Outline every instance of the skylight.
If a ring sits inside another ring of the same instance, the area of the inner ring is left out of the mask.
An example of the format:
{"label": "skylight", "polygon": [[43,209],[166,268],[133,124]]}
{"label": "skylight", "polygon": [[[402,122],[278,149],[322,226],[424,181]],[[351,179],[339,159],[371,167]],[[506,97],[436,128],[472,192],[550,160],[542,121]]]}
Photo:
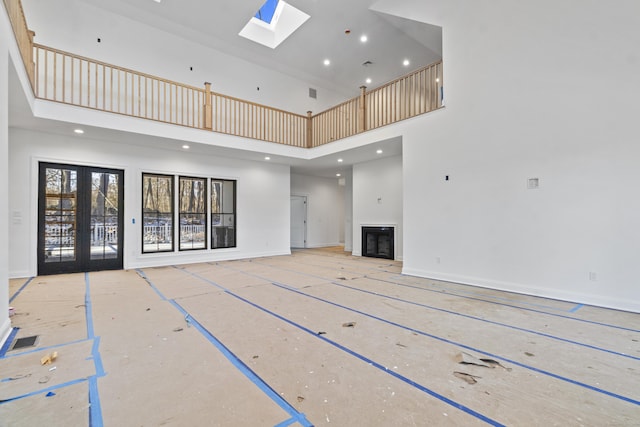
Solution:
{"label": "skylight", "polygon": [[268,24],[270,24],[272,20],[279,2],[279,0],[267,0],[255,15],[255,19],[256,18]]}
{"label": "skylight", "polygon": [[255,42],[274,49],[308,20],[310,16],[285,2],[284,0],[267,0],[260,10],[252,17],[239,34],[239,35]]}

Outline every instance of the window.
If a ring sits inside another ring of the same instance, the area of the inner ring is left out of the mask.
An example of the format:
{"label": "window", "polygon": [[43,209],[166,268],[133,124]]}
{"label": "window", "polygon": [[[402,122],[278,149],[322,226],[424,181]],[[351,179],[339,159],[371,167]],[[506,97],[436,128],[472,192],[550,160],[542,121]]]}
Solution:
{"label": "window", "polygon": [[142,233],[143,241],[143,253],[174,251],[174,246],[173,244],[174,226],[173,220],[174,216],[174,200],[173,196],[174,176],[169,176],[143,173]]}
{"label": "window", "polygon": [[207,238],[206,233],[207,226],[206,221],[207,208],[206,204],[207,194],[207,178],[202,178],[179,177],[179,250],[206,249]]}
{"label": "window", "polygon": [[212,227],[211,238],[211,249],[236,247],[236,226],[235,203],[236,181],[230,180],[223,180],[211,179],[211,223]]}
{"label": "window", "polygon": [[270,24],[272,20],[279,2],[279,0],[267,0],[257,12],[254,17],[268,24]]}

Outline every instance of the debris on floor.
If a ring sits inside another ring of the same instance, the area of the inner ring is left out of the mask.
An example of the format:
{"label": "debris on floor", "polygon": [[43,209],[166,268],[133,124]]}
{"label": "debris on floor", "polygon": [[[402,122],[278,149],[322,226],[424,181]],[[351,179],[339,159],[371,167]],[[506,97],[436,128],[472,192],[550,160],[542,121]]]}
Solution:
{"label": "debris on floor", "polygon": [[51,397],[56,395],[56,393],[49,391],[51,392],[49,392],[44,396],[48,397]]}
{"label": "debris on floor", "polygon": [[51,352],[53,353],[49,353],[41,358],[41,363],[42,365],[46,365],[50,364],[57,359],[58,355],[58,353],[56,352]]}
{"label": "debris on floor", "polygon": [[181,327],[177,327],[173,329],[173,332],[179,332],[183,331],[183,328]]}
{"label": "debris on floor", "polygon": [[534,354],[529,352],[527,352],[523,353],[527,356],[532,357],[536,356]]}
{"label": "debris on floor", "polygon": [[460,364],[475,365],[490,368],[496,367],[483,361],[483,360],[464,352],[460,352],[456,357],[456,361]]}
{"label": "debris on floor", "polygon": [[318,334],[316,335],[323,335],[327,333],[324,331],[320,331],[316,333]]}
{"label": "debris on floor", "polygon": [[356,323],[357,322],[347,322],[342,324],[342,327],[355,327]]}
{"label": "debris on floor", "polygon": [[464,352],[460,352],[456,357],[457,363],[462,364],[469,365],[473,365],[490,368],[494,368],[498,366],[508,371],[511,371],[511,368],[507,368],[495,360],[487,358],[476,358],[476,357]]}
{"label": "debris on floor", "polygon": [[32,374],[30,373],[28,374],[19,374],[0,380],[0,382],[10,381],[14,381],[30,377]]}
{"label": "debris on floor", "polygon": [[481,377],[472,375],[467,373],[456,371],[452,373],[458,378],[459,378],[472,385],[477,383],[476,377],[478,379],[482,378]]}
{"label": "debris on floor", "polygon": [[38,382],[40,383],[38,384],[44,384],[50,381],[51,378],[49,376],[45,376],[41,378],[40,378]]}
{"label": "debris on floor", "polygon": [[302,396],[298,396],[297,398],[298,402],[302,402],[306,399]]}
{"label": "debris on floor", "polygon": [[9,307],[8,309],[8,313],[9,317],[11,317],[15,315],[15,308],[13,307]]}
{"label": "debris on floor", "polygon": [[396,345],[397,346],[404,348],[407,348],[407,345],[402,344],[399,342],[397,342]]}

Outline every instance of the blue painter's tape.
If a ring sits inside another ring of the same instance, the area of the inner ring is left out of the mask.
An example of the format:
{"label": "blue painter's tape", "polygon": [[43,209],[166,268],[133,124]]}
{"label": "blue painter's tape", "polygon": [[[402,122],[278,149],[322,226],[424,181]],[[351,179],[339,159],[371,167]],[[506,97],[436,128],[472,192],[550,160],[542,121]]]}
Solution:
{"label": "blue painter's tape", "polygon": [[87,378],[81,378],[50,387],[18,396],[3,400],[0,400],[0,405],[14,401],[29,397],[40,394],[51,392],[66,387],[87,381]]}
{"label": "blue painter's tape", "polygon": [[[484,302],[489,304],[493,304],[517,309],[561,318],[600,326],[623,330],[634,332],[640,332],[640,330],[599,322],[582,319],[560,314],[550,313],[545,311],[528,308],[516,305],[502,303],[481,298],[462,295],[455,293],[447,292],[446,294],[450,296]],[[423,287],[395,282],[374,277],[364,276],[365,279],[392,284],[398,286],[411,288],[433,293],[442,294],[440,290],[428,289]],[[550,307],[552,310],[572,313],[583,307],[584,303],[577,306],[568,311]],[[296,273],[308,276],[327,280],[329,278],[297,272]],[[407,276],[401,274],[390,278],[401,279]],[[277,268],[287,271],[295,271],[281,268]],[[471,285],[463,285],[466,286],[473,286]],[[243,272],[250,275],[249,273]]]}
{"label": "blue painter's tape", "polygon": [[89,377],[89,401],[90,405],[89,412],[89,427],[103,427],[103,421],[98,389],[96,376]]}
{"label": "blue painter's tape", "polygon": [[162,293],[144,273],[142,270],[137,270],[139,275],[146,281],[163,300],[167,301],[175,307],[185,318],[189,325],[192,325],[212,344],[246,377],[251,381],[264,393],[269,397],[292,417],[291,419],[305,427],[313,427],[313,424],[309,422],[303,414],[299,412],[264,381],[229,349],[182,307],[179,303],[174,300],[168,300]]}
{"label": "blue painter's tape", "polygon": [[300,423],[302,425],[310,425],[304,423],[308,422],[305,418],[304,414],[300,414],[298,415],[293,417],[280,423],[275,425],[274,427],[287,427],[291,425],[296,423]]}
{"label": "blue painter's tape", "polygon": [[469,408],[417,383],[414,381],[356,352],[330,339],[323,335],[317,335],[317,333],[307,328],[238,295],[214,282],[197,274],[190,272],[185,269],[185,273],[189,274],[214,286],[222,290],[227,294],[255,308],[281,320],[343,351],[384,372],[395,377],[419,390],[436,398],[476,418],[494,426],[503,426],[503,424]]}
{"label": "blue painter's tape", "polygon": [[19,330],[19,328],[15,327],[17,328],[12,328],[12,330],[9,334],[5,342],[0,350],[0,359],[5,357],[6,354]]}
{"label": "blue painter's tape", "polygon": [[143,270],[139,269],[136,269],[137,274],[145,280],[161,299],[161,300],[165,301],[167,300],[166,298],[161,292],[150,280],[145,274]]}
{"label": "blue painter's tape", "polygon": [[[299,414],[296,409],[285,400],[252,370],[220,341],[191,315],[189,315],[190,323],[206,338],[239,370],[261,390],[290,415],[294,416]],[[180,311],[183,315],[187,316],[188,314],[184,308],[174,300],[169,300],[170,303]],[[307,424],[299,420],[295,420],[306,426],[311,426],[311,424]]]}
{"label": "blue painter's tape", "polygon": [[[547,371],[494,354],[457,342],[444,338],[413,328],[355,309],[314,296],[303,292],[299,290],[283,284],[273,283],[273,285],[328,304],[383,322],[390,325],[394,326],[428,337],[478,353],[488,356],[494,359],[504,361],[520,367],[540,373],[562,381],[577,385],[596,392],[640,406],[640,401],[624,396],[584,383]],[[324,335],[317,338],[324,339]]]}
{"label": "blue painter's tape", "polygon": [[[482,322],[536,335],[570,344],[576,345],[598,351],[600,351],[618,356],[636,360],[640,360],[640,357],[635,356],[611,350],[580,342],[559,337],[553,335],[540,332],[499,322],[489,320],[449,310],[439,308],[399,298],[350,286],[336,282],[332,282],[333,285],[383,298],[421,307],[428,309],[458,316]],[[288,288],[288,286],[282,285]]]}
{"label": "blue painter's tape", "polygon": [[95,337],[92,348],[92,356],[94,363],[96,371],[96,376],[101,377],[106,375],[103,366],[100,353],[99,354],[100,337]]}
{"label": "blue painter's tape", "polygon": [[[545,312],[545,311],[528,308],[515,305],[508,304],[482,299],[480,298],[447,293],[449,295],[472,300],[486,302],[484,303],[499,305],[501,306],[515,308],[519,310],[528,311],[545,315],[562,318],[568,320],[591,324],[616,329],[634,332],[640,332],[640,330],[599,322],[583,319],[576,318],[571,316],[561,314]],[[442,294],[442,292],[433,290],[418,286],[404,284],[370,277],[366,279],[389,283],[398,286],[421,290],[424,291]]]}
{"label": "blue painter's tape", "polygon": [[574,313],[576,312],[583,307],[584,307],[584,304],[578,304],[569,311],[570,313]]}
{"label": "blue painter's tape", "polygon": [[9,303],[11,303],[27,286],[34,278],[35,277],[30,277],[16,292],[9,300]]}
{"label": "blue painter's tape", "polygon": [[47,350],[56,349],[72,345],[89,341],[88,339],[83,339],[74,341],[51,346],[41,347],[34,349],[20,352],[15,354],[7,355],[6,358],[18,357],[37,352],[41,352]]}
{"label": "blue painter's tape", "polygon": [[87,332],[88,338],[94,340],[92,347],[92,355],[96,371],[96,375],[89,377],[89,402],[90,406],[89,423],[89,427],[103,427],[103,421],[97,381],[98,377],[104,376],[104,371],[99,350],[100,338],[95,336],[92,314],[89,273],[85,273],[85,282],[86,286],[85,297],[85,305]]}

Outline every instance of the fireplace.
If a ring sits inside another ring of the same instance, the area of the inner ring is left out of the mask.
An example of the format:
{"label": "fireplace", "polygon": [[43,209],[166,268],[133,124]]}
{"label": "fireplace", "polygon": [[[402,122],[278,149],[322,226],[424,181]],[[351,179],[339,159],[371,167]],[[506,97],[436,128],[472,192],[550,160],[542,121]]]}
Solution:
{"label": "fireplace", "polygon": [[390,259],[395,259],[394,254],[394,227],[377,227],[369,226],[367,227],[362,227],[362,256],[371,257]]}

